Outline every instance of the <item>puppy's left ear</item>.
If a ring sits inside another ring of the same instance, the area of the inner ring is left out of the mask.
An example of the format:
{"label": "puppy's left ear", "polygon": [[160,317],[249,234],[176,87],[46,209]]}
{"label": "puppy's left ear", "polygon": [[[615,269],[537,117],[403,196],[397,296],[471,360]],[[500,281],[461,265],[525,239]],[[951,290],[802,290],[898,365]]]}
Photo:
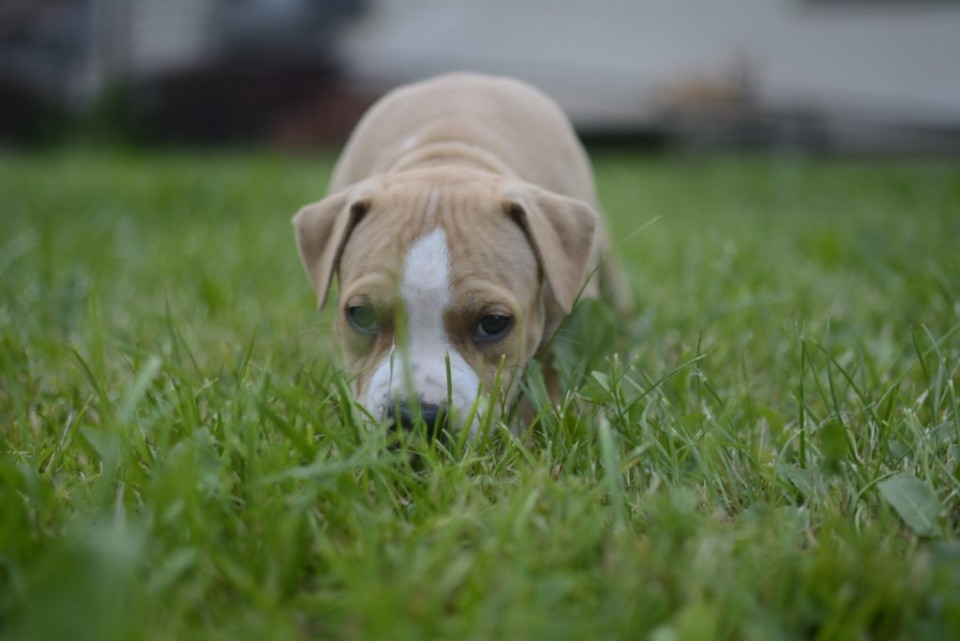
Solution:
{"label": "puppy's left ear", "polygon": [[509,188],[505,194],[505,210],[525,231],[531,243],[545,278],[557,303],[565,313],[569,314],[589,275],[594,238],[600,217],[591,206],[582,201],[525,185],[521,188]]}
{"label": "puppy's left ear", "polygon": [[293,219],[297,244],[303,265],[316,292],[319,307],[323,309],[332,279],[337,269],[345,245],[350,233],[369,208],[370,200],[368,196],[358,196],[354,190],[350,189],[329,196],[323,200],[305,207],[298,212]]}

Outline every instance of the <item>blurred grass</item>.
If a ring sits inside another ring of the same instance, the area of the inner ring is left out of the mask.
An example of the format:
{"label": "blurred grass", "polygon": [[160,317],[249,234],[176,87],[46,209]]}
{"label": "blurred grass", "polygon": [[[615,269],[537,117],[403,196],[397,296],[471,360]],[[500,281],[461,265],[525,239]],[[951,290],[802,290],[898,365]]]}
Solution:
{"label": "blurred grass", "polygon": [[518,440],[505,433],[446,451],[413,443],[418,463],[353,423],[324,317],[317,315],[294,248],[289,218],[300,206],[322,196],[332,159],[245,154],[143,154],[76,149],[0,160],[0,639],[601,638],[708,639],[956,638],[960,632],[960,417],[956,392],[960,371],[960,166],[952,162],[867,162],[779,157],[647,157],[609,152],[595,155],[599,187],[639,304],[617,355],[605,350],[603,310],[584,305],[560,346],[572,388],[558,409],[542,401],[539,421]]}

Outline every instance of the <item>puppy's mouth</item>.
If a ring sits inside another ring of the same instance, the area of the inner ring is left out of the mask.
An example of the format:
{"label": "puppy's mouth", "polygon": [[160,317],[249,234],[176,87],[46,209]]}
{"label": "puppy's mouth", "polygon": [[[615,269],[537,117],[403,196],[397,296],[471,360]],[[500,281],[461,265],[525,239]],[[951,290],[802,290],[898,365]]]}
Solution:
{"label": "puppy's mouth", "polygon": [[418,427],[433,438],[445,431],[456,432],[465,428],[473,432],[478,425],[478,416],[487,405],[481,395],[481,384],[478,375],[455,350],[436,352],[418,350],[413,352],[390,354],[382,360],[363,389],[359,390],[361,402],[373,418],[384,422],[392,429],[410,431]]}
{"label": "puppy's mouth", "polygon": [[398,401],[387,406],[383,415],[389,430],[400,432],[414,432],[421,431],[428,439],[432,440],[448,435],[451,424],[450,417],[450,409],[446,404],[418,403],[412,404],[405,401]]}

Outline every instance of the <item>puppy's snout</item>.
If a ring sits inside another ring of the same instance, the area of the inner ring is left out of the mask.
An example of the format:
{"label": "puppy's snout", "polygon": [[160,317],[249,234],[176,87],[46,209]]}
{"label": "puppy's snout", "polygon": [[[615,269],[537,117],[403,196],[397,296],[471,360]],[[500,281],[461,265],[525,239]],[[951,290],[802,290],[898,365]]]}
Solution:
{"label": "puppy's snout", "polygon": [[430,404],[421,404],[414,406],[404,401],[387,407],[386,417],[390,420],[390,429],[402,429],[408,431],[414,430],[419,422],[424,424],[428,437],[433,438],[442,432],[447,424],[448,411],[444,405]]}

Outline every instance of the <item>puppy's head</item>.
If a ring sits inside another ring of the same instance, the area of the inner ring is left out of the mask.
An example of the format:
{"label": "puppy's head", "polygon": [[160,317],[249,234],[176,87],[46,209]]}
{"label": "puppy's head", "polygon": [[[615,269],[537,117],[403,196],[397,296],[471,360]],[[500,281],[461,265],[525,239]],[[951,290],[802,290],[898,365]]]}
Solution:
{"label": "puppy's head", "polygon": [[395,424],[408,424],[418,413],[428,425],[446,416],[450,427],[460,427],[476,409],[483,408],[499,377],[501,398],[511,399],[517,374],[540,348],[550,308],[569,313],[587,275],[597,216],[587,204],[516,181],[466,171],[427,170],[375,177],[302,209],[294,219],[300,254],[321,306],[325,304],[334,273],[339,275],[339,297],[335,328],[354,382],[354,394],[373,416],[393,418]]}

